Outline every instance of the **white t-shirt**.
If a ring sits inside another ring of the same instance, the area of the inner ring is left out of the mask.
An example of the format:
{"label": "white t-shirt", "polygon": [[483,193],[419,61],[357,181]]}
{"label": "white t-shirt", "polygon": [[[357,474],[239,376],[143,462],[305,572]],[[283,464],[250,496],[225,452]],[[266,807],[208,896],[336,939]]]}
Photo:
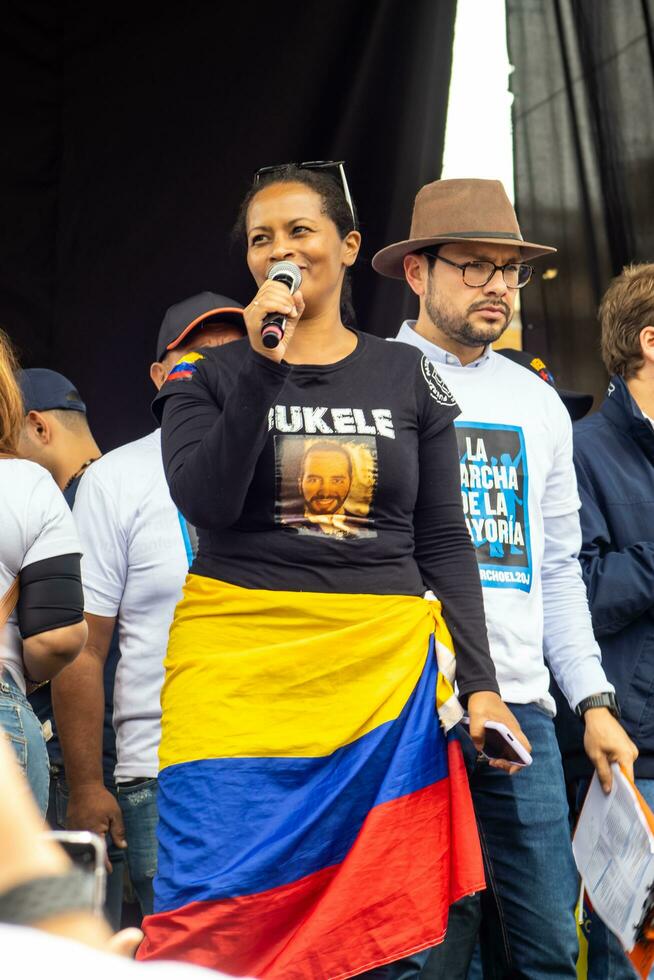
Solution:
{"label": "white t-shirt", "polygon": [[479,564],[490,647],[503,699],[508,702],[538,704],[553,715],[556,707],[549,693],[549,672],[542,657],[544,648],[556,679],[573,707],[590,693],[612,690],[601,667],[601,655],[593,635],[584,585],[576,558],[581,542],[578,514],[580,503],[572,457],[572,429],[569,416],[556,390],[533,373],[488,348],[479,360],[467,366],[418,335],[406,321],[395,339],[420,348],[430,359],[453,393],[462,413],[455,421],[460,458],[463,508]]}
{"label": "white t-shirt", "polygon": [[114,692],[114,721],[117,757],[115,780],[157,776],[160,733],[160,691],[164,674],[163,665],[169,629],[189,565],[177,509],[170,497],[161,459],[160,429],[105,455],[86,472],[77,492],[73,513],[83,547],[82,574],[86,613],[118,618],[120,658],[117,668]]}
{"label": "white t-shirt", "polygon": [[[24,460],[1,458],[0,463],[0,598],[5,594],[17,574],[24,568],[38,561],[66,554],[79,554],[81,550],[72,517],[65,499],[48,471],[36,463]],[[6,667],[23,692],[25,688],[22,655],[22,645],[15,608],[0,636],[0,664]]]}
{"label": "white t-shirt", "polygon": [[9,977],[25,976],[42,978],[47,976],[49,980],[87,980],[91,977],[95,980],[222,980],[227,980],[225,974],[190,964],[160,961],[140,963],[93,948],[71,939],[47,933],[34,928],[0,924],[0,939],[5,975]]}

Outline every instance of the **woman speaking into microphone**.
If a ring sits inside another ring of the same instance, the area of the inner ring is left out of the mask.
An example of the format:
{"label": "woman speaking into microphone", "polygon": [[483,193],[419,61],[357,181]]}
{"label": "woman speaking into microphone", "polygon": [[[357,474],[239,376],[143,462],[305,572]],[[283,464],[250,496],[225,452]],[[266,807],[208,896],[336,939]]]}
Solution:
{"label": "woman speaking into microphone", "polygon": [[[478,570],[462,512],[454,421],[459,411],[446,386],[417,350],[357,332],[343,308],[345,279],[361,243],[341,164],[322,163],[266,168],[256,175],[237,221],[258,293],[244,311],[247,340],[185,356],[157,396],[165,468],[173,498],[186,518],[200,529],[200,545],[171,629],[162,699],[159,858],[154,915],[146,919],[141,958],[185,958],[229,973],[269,978],[417,977],[427,949],[443,940],[450,903],[484,886],[480,851],[460,748],[446,733],[462,714],[452,686],[454,673],[479,746],[485,720],[502,721],[519,733],[519,726],[500,699],[487,643]],[[283,335],[274,349],[264,346],[261,327],[275,314],[286,318]],[[302,286],[292,294],[287,282],[267,278],[281,262],[298,267]]]}

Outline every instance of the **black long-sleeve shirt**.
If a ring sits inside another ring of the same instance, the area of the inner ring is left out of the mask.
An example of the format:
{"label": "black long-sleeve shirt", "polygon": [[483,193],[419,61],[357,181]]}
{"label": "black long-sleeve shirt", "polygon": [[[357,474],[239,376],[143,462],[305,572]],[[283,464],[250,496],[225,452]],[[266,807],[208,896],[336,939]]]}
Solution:
{"label": "black long-sleeve shirt", "polygon": [[477,690],[498,690],[488,646],[478,569],[462,512],[457,445],[452,420],[460,413],[453,398],[428,361],[414,349],[357,333],[357,347],[349,356],[329,366],[276,364],[254,352],[246,340],[188,355],[174,368],[155,401],[154,412],[162,421],[162,451],[172,497],[186,518],[200,529],[200,547],[192,572],[248,588],[333,593],[422,595],[429,588],[440,598],[457,653],[457,679],[461,696]]}

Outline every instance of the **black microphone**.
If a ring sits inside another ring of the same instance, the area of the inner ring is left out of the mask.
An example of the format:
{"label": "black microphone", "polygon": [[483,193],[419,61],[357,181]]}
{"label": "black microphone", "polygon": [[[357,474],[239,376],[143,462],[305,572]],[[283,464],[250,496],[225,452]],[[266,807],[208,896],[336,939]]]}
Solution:
{"label": "black microphone", "polygon": [[[284,337],[286,322],[286,315],[269,313],[263,321],[261,329],[261,337],[263,345],[268,349],[275,349]],[[291,295],[299,288],[302,280],[301,272],[298,266],[290,262],[282,261],[273,265],[267,275],[267,279],[281,282],[288,287]]]}

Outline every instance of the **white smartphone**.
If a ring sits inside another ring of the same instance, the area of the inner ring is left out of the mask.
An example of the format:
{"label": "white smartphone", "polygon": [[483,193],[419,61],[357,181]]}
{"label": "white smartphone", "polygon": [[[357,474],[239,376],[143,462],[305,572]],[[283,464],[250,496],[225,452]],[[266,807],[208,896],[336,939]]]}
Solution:
{"label": "white smartphone", "polygon": [[86,831],[50,831],[45,834],[49,839],[54,841],[64,849],[75,866],[92,875],[94,880],[94,890],[93,911],[99,915],[103,914],[106,892],[106,871],[105,867],[106,853],[106,847],[103,840],[99,835]]}
{"label": "white smartphone", "polygon": [[[525,767],[532,763],[532,757],[509,728],[501,722],[487,721],[485,725],[485,733],[484,748],[480,754],[488,760],[500,760],[507,761],[516,766]],[[469,717],[465,714],[460,722],[469,730]]]}

